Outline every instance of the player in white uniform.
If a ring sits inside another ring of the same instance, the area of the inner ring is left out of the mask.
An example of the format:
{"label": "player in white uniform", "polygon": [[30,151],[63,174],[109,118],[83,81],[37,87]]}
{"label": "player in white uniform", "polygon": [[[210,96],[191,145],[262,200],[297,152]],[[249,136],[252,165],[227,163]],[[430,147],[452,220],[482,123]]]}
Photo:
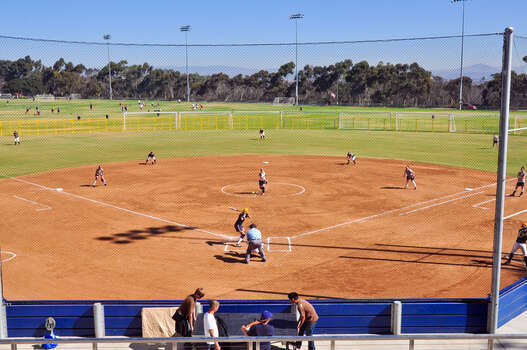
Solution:
{"label": "player in white uniform", "polygon": [[156,164],[156,159],[155,155],[151,150],[150,152],[147,156],[147,158],[145,162],[145,165],[148,165],[150,160],[152,164]]}
{"label": "player in white uniform", "polygon": [[523,195],[524,191],[526,174],[524,165],[523,165],[517,175],[517,182],[514,190],[510,196],[514,197],[517,189],[518,189],[519,186],[521,189],[519,196],[520,197]]}
{"label": "player in white uniform", "polygon": [[101,165],[99,165],[96,170],[95,174],[95,178],[93,183],[92,186],[93,187],[97,186],[96,185],[97,179],[100,178],[100,182],[101,180],[104,184],[104,186],[107,186],[107,184],[104,177],[103,173],[104,171]]}
{"label": "player in white uniform", "polygon": [[346,158],[347,156],[347,161],[346,165],[349,165],[350,163],[351,160],[355,166],[356,164],[356,155],[351,153],[352,152],[348,152]]}
{"label": "player in white uniform", "polygon": [[263,168],[261,168],[259,174],[259,188],[261,191],[262,192],[261,195],[264,195],[266,190],[267,181],[266,176],[266,174]]}
{"label": "player in white uniform", "polygon": [[406,188],[407,190],[409,181],[411,181],[414,186],[414,190],[417,190],[417,185],[415,181],[415,172],[407,165],[406,164],[404,172],[403,177],[406,177],[405,190]]}
{"label": "player in white uniform", "polygon": [[260,128],[259,132],[260,138],[261,139],[265,139],[265,133],[264,129]]}
{"label": "player in white uniform", "polygon": [[511,261],[515,252],[518,250],[522,250],[524,257],[524,261],[526,269],[527,269],[527,249],[526,245],[527,237],[527,223],[523,223],[519,231],[518,230],[518,235],[516,240],[510,253],[508,254],[507,259],[504,263],[504,265],[508,265]]}

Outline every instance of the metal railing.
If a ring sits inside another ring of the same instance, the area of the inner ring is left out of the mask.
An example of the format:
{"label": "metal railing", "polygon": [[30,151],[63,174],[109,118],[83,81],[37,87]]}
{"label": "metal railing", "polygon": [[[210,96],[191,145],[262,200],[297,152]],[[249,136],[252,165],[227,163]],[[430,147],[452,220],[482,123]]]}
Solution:
{"label": "metal railing", "polygon": [[96,350],[99,344],[153,343],[169,344],[172,350],[176,350],[178,344],[187,343],[203,343],[213,341],[235,343],[247,343],[247,349],[252,349],[252,344],[258,345],[262,342],[275,342],[290,343],[302,341],[314,341],[318,343],[323,342],[328,343],[331,350],[336,350],[338,342],[346,341],[351,342],[374,341],[408,341],[408,350],[414,350],[417,341],[446,340],[488,340],[488,349],[492,349],[494,340],[527,340],[527,334],[406,334],[402,335],[349,335],[331,336],[327,335],[321,336],[284,336],[262,337],[221,337],[215,338],[203,337],[142,338],[107,337],[103,338],[66,338],[54,339],[32,338],[10,338],[0,339],[0,345],[11,345],[11,350],[17,350],[17,346],[21,344],[92,344],[92,349]]}

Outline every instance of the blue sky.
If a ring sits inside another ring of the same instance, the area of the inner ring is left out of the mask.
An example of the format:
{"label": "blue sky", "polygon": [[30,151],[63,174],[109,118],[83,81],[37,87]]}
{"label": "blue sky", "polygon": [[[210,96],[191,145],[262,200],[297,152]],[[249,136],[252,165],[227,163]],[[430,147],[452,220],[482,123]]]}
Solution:
{"label": "blue sky", "polygon": [[[258,1],[178,1],[124,1],[108,0],[76,1],[68,0],[40,1],[26,0],[23,6],[14,1],[2,2],[2,22],[0,34],[8,35],[73,40],[102,41],[103,33],[111,33],[115,42],[184,43],[184,35],[178,31],[180,25],[189,24],[193,27],[188,39],[190,43],[237,43],[294,42],[294,23],[287,18],[290,13],[301,12],[306,16],[299,24],[299,41],[324,41],[355,40],[460,34],[462,3],[452,3],[448,0],[414,0],[280,1],[276,0]],[[466,34],[500,32],[507,26],[513,26],[518,34],[527,35],[526,0],[468,0],[466,4]],[[288,52],[274,51],[246,53],[235,52],[194,52],[192,63],[196,65],[228,65],[272,67],[290,56]],[[48,62],[61,54],[75,61],[85,61],[90,65],[96,65],[106,53],[98,48],[92,50],[63,47],[47,49],[1,40],[0,58],[11,58],[24,52]],[[112,59],[126,58],[130,61],[151,60],[154,64],[180,66],[182,62],[173,62],[181,53],[151,52],[147,55],[139,52],[113,50]],[[427,56],[418,52],[413,56],[422,57],[430,67],[447,68],[453,65],[458,49],[453,41],[439,44],[436,53]],[[471,46],[467,44],[467,62],[493,64],[495,57],[483,57],[499,55],[499,44],[494,40],[484,40],[473,44],[478,53],[471,57]],[[341,48],[310,48],[301,52],[304,62],[319,64],[330,63],[347,55]],[[365,48],[353,58],[388,61],[412,59],[412,52],[408,52],[406,57],[394,55],[389,50],[413,51],[407,47],[395,48]],[[429,46],[419,43],[416,50],[431,52]],[[526,42],[518,45],[520,50],[527,49]],[[442,57],[447,50],[449,57]],[[490,54],[486,46],[492,47]]]}

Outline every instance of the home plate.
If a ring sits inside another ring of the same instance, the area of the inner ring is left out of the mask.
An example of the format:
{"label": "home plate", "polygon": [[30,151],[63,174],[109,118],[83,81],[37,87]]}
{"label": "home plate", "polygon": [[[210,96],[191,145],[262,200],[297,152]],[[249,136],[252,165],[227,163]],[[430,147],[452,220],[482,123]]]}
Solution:
{"label": "home plate", "polygon": [[474,189],[470,188],[466,188],[463,190],[467,191],[471,191]]}
{"label": "home plate", "polygon": [[262,162],[265,164],[269,164],[269,162],[267,161]]}
{"label": "home plate", "polygon": [[62,192],[63,190],[63,188],[56,188],[55,190],[58,192]]}

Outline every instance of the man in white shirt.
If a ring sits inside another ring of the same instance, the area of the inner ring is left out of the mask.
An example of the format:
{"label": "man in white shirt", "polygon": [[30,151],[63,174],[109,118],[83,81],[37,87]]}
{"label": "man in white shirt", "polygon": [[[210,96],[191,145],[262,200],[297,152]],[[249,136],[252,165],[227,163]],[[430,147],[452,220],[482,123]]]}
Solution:
{"label": "man in white shirt", "polygon": [[[218,310],[220,305],[218,301],[213,299],[209,303],[209,311],[204,314],[204,326],[205,336],[215,337],[219,336],[218,328],[216,320],[213,314]],[[207,342],[208,346],[208,350],[221,350],[219,343],[216,341],[212,342]]]}

